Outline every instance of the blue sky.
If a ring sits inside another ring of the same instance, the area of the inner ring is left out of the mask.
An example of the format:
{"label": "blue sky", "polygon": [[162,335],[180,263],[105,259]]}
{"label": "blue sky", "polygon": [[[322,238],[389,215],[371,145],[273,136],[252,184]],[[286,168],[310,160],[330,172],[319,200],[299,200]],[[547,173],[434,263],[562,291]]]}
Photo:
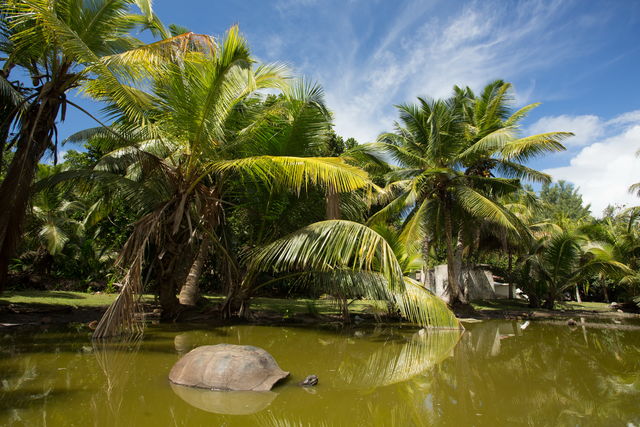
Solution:
{"label": "blue sky", "polygon": [[[609,203],[638,204],[638,200],[625,192],[628,185],[640,180],[640,160],[633,156],[640,146],[640,1],[631,0],[607,1],[485,1],[295,0],[256,1],[156,0],[154,9],[164,22],[180,24],[200,33],[222,35],[229,26],[237,23],[249,41],[255,56],[265,62],[279,61],[287,63],[295,74],[302,75],[323,85],[329,108],[334,112],[336,129],[339,134],[366,142],[374,140],[379,132],[391,129],[396,113],[393,104],[411,102],[418,96],[445,97],[455,83],[478,89],[490,80],[501,78],[514,83],[514,106],[543,102],[524,123],[524,133],[563,130],[575,132],[577,136],[567,142],[567,152],[532,161],[531,166],[549,171],[556,179],[566,179],[577,184],[596,216]],[[73,114],[61,128],[63,136],[82,127],[93,126],[89,120]]]}

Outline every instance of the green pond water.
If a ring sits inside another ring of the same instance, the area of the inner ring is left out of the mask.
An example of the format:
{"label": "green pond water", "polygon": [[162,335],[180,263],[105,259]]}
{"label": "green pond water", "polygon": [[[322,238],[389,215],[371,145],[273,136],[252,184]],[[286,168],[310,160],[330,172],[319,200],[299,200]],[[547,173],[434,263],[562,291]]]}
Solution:
{"label": "green pond water", "polygon": [[[349,426],[474,425],[576,425],[640,426],[640,332],[637,325],[605,323],[574,327],[533,321],[523,330],[522,322],[488,321],[466,325],[466,332],[423,332],[399,325],[342,329],[279,326],[179,327],[149,327],[142,338],[122,343],[92,343],[86,330],[1,331],[0,345],[0,425],[53,426],[252,426],[345,425]],[[196,346],[221,343],[256,345],[269,351],[291,376],[268,393],[218,392],[172,386],[167,379],[168,371],[181,356]],[[321,383],[309,390],[295,384],[309,374],[317,374]]]}

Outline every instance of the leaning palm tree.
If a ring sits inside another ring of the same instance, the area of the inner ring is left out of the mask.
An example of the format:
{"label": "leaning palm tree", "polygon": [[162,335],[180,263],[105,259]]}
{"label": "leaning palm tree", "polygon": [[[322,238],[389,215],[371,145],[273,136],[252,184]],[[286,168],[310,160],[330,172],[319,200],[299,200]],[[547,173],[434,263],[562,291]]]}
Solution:
{"label": "leaning palm tree", "polygon": [[543,182],[550,180],[549,176],[525,166],[523,162],[542,153],[564,149],[560,141],[572,134],[565,132],[555,132],[520,138],[518,123],[536,104],[529,105],[511,114],[508,95],[511,85],[500,80],[488,85],[479,97],[468,88],[456,88],[453,98],[442,100],[418,99],[418,105],[399,105],[400,119],[394,132],[380,135],[378,142],[370,145],[371,149],[384,153],[392,158],[398,165],[397,169],[388,175],[390,183],[382,196],[389,203],[371,218],[369,222],[385,221],[398,215],[404,216],[403,233],[406,242],[423,243],[425,251],[430,243],[444,242],[448,267],[448,299],[451,304],[467,303],[461,281],[462,256],[469,231],[481,220],[524,234],[528,231],[513,213],[499,203],[499,198],[521,189],[521,179]]}
{"label": "leaning palm tree", "polygon": [[252,274],[267,272],[277,275],[272,281],[295,278],[307,281],[317,288],[345,297],[364,297],[368,299],[385,301],[397,308],[404,317],[424,327],[459,328],[459,322],[443,301],[425,289],[420,284],[410,277],[410,273],[418,269],[421,264],[396,238],[393,232],[377,227],[381,234],[363,224],[342,220],[328,220],[309,225],[269,244],[258,248],[250,254],[251,261],[248,265],[250,273],[242,286],[246,291],[252,284]]}
{"label": "leaning palm tree", "polygon": [[[18,130],[5,148],[4,141],[1,149],[16,148],[4,180],[0,185],[0,205],[5,206],[0,215],[0,291],[5,282],[9,260],[18,244],[29,198],[31,184],[39,161],[47,149],[52,149],[55,155],[56,133],[56,120],[64,120],[68,106],[83,109],[66,97],[70,92],[97,77],[103,80],[105,86],[140,111],[145,109],[144,100],[126,86],[108,63],[107,58],[144,45],[129,34],[132,29],[141,24],[147,27],[156,27],[149,0],[100,0],[89,2],[70,0],[5,0],[0,7],[0,29],[2,40],[0,48],[7,55],[0,76],[0,93],[4,102],[1,132],[4,136],[11,127]],[[28,75],[32,84],[27,90],[19,80],[11,81],[9,76],[14,71]],[[132,8],[135,3],[143,11],[142,15],[132,14]]]}
{"label": "leaning palm tree", "polygon": [[[179,44],[145,76],[144,87],[138,88],[150,102],[142,118],[121,99],[93,84],[88,91],[96,97],[110,103],[108,110],[117,114],[117,122],[110,129],[98,128],[83,132],[84,137],[96,138],[116,148],[100,162],[93,171],[75,171],[57,176],[57,181],[73,178],[119,187],[121,196],[140,209],[141,215],[121,254],[119,263],[123,268],[123,290],[113,306],[108,310],[96,331],[96,336],[109,335],[121,326],[131,327],[133,314],[142,288],[142,271],[149,271],[158,287],[164,316],[174,316],[178,308],[175,291],[183,284],[194,257],[194,248],[199,236],[207,236],[218,257],[218,269],[228,289],[228,302],[236,302],[244,275],[226,234],[225,209],[233,192],[257,184],[274,188],[285,188],[296,193],[311,185],[330,186],[338,192],[347,192],[370,185],[366,173],[340,159],[283,155],[289,153],[301,153],[300,147],[317,143],[328,129],[327,114],[320,101],[321,90],[309,85],[288,86],[284,68],[278,64],[254,66],[247,44],[234,26],[220,43],[203,35],[185,48]],[[281,100],[266,107],[259,102],[259,90],[276,89],[285,91]]]}

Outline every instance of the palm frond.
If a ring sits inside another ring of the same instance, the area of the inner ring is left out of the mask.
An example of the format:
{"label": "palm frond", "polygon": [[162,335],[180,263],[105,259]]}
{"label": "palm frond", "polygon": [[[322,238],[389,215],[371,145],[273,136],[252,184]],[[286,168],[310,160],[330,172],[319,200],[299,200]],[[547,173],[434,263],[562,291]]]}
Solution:
{"label": "palm frond", "polygon": [[215,173],[228,171],[246,175],[264,182],[273,182],[298,193],[312,185],[319,185],[327,188],[331,187],[338,192],[348,192],[374,185],[368,178],[368,174],[364,171],[348,164],[342,158],[332,157],[299,157],[277,156],[259,156],[230,160],[216,161],[209,165],[208,170]]}
{"label": "palm frond", "polygon": [[393,302],[407,319],[422,326],[458,327],[457,318],[439,298],[431,294],[414,281],[404,276],[393,249],[385,239],[373,230],[361,224],[340,220],[333,220],[315,223],[255,251],[251,254],[251,269],[255,271],[263,271],[267,265],[275,273],[302,271],[312,271],[324,273],[349,272],[358,273],[362,272],[366,275],[353,274],[349,276],[351,285],[356,282],[368,289],[367,294],[383,297]]}
{"label": "palm frond", "polygon": [[498,204],[470,187],[459,186],[455,189],[460,205],[470,214],[476,218],[483,218],[496,223],[508,229],[516,230],[516,225],[515,218],[511,215],[503,208]]}
{"label": "palm frond", "polygon": [[570,132],[550,132],[548,133],[540,134],[522,138],[509,142],[500,150],[500,154],[504,159],[514,161],[527,161],[539,155],[547,153],[564,151],[566,149],[560,142],[574,135]]}

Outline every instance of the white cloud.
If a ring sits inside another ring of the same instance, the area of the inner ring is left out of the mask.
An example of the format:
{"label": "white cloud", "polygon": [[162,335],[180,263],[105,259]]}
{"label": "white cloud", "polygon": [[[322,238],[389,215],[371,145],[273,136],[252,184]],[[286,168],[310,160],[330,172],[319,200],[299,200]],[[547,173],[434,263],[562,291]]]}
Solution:
{"label": "white cloud", "polygon": [[[397,114],[392,104],[413,102],[417,96],[445,97],[450,95],[453,85],[468,85],[476,90],[494,78],[509,79],[530,70],[555,64],[571,55],[573,38],[558,36],[566,28],[553,23],[563,10],[567,2],[553,1],[524,3],[506,7],[494,2],[473,2],[444,20],[430,17],[429,7],[434,5],[417,0],[409,3],[392,23],[370,54],[371,48],[348,37],[354,34],[354,24],[348,19],[340,18],[341,33],[332,44],[325,40],[325,48],[336,55],[327,63],[328,67],[317,67],[318,61],[312,61],[315,67],[301,71],[315,76],[325,87],[329,107],[335,112],[337,132],[347,137],[352,136],[363,142],[371,141],[382,131],[390,130]],[[520,104],[527,101],[536,83],[533,79],[528,87],[514,93],[515,100]]]}
{"label": "white cloud", "polygon": [[568,148],[572,147],[583,146],[593,142],[604,135],[605,128],[605,123],[598,117],[594,115],[581,115],[577,116],[563,115],[557,116],[543,117],[530,126],[528,130],[528,134],[536,134],[559,131],[572,132],[576,135],[563,142]]}
{"label": "white cloud", "polygon": [[622,114],[607,122],[608,125],[621,125],[640,122],[640,110],[636,110]]}
{"label": "white cloud", "polygon": [[[640,199],[631,194],[627,190],[630,185],[640,180],[640,159],[635,156],[636,151],[640,148],[640,116],[626,113],[605,123],[610,124],[617,124],[624,123],[629,124],[622,129],[602,126],[601,131],[608,136],[581,149],[571,160],[568,166],[554,168],[546,170],[555,180],[564,180],[574,183],[579,189],[585,203],[590,203],[592,212],[595,216],[600,216],[607,205],[612,204],[636,205],[640,204]],[[591,116],[577,116],[581,117],[593,117]],[[603,124],[601,120],[597,122]]]}

